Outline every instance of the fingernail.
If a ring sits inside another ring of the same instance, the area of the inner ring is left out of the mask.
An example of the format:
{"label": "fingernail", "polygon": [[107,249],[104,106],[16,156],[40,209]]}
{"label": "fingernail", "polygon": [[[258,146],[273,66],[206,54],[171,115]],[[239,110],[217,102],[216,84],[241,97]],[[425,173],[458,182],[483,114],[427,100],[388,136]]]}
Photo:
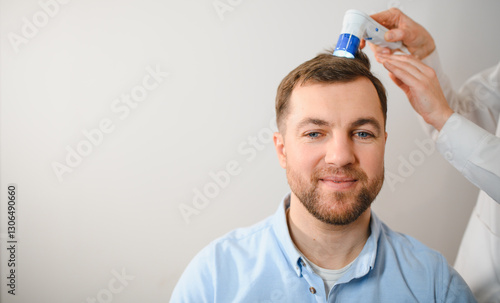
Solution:
{"label": "fingernail", "polygon": [[382,48],[377,51],[377,56],[385,58],[388,58],[390,56],[391,52],[391,51],[386,48]]}
{"label": "fingernail", "polygon": [[391,41],[394,37],[393,33],[389,32],[387,32],[385,36],[385,38],[387,41]]}

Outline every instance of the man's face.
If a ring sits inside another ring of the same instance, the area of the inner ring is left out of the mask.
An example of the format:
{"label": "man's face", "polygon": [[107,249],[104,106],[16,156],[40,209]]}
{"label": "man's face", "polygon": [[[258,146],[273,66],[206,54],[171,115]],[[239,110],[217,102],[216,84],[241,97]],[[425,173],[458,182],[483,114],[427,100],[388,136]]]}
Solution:
{"label": "man's face", "polygon": [[292,192],[312,215],[322,222],[338,225],[344,225],[355,221],[370,205],[382,187],[384,172],[384,152],[387,135],[384,129],[384,119],[379,99],[374,85],[366,78],[361,77],[352,82],[328,84],[324,83],[313,83],[295,87],[289,101],[288,114],[284,121],[285,134],[276,133],[274,139],[281,166],[286,169],[287,177]]}

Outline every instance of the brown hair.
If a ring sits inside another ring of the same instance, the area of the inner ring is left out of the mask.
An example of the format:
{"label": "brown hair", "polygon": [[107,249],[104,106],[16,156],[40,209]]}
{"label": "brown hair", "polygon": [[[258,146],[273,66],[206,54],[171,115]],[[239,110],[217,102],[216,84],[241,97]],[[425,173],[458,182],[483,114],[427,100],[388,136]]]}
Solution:
{"label": "brown hair", "polygon": [[358,51],[353,59],[333,56],[332,52],[322,53],[310,60],[302,64],[289,73],[282,81],[278,87],[275,106],[276,110],[276,121],[280,131],[284,131],[282,124],[287,115],[289,106],[289,100],[293,90],[298,85],[303,85],[307,83],[334,83],[339,82],[344,83],[354,81],[360,77],[365,77],[369,79],[375,87],[379,98],[384,119],[385,126],[387,115],[387,99],[385,89],[380,80],[373,75],[370,71],[370,62],[368,58],[362,51]]}

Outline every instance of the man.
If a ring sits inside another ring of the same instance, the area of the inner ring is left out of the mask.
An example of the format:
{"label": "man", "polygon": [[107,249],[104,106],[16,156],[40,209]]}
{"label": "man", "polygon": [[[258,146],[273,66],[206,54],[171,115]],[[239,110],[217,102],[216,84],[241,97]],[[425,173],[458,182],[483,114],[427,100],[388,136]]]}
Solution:
{"label": "man", "polygon": [[285,169],[291,193],[284,198],[275,215],[249,228],[238,229],[211,243],[194,258],[180,279],[170,302],[438,302],[475,302],[465,282],[447,263],[444,257],[410,237],[392,231],[371,212],[370,206],[382,187],[384,172],[383,160],[387,135],[385,131],[387,106],[385,91],[379,80],[371,74],[369,60],[360,51],[354,59],[339,58],[328,54],[322,54],[296,68],[279,85],[276,101],[276,110],[279,133],[275,134],[274,141],[280,164]]}
{"label": "man", "polygon": [[500,64],[471,77],[462,87],[458,93],[453,91],[450,81],[442,70],[433,38],[424,28],[397,9],[394,8],[371,16],[392,30],[385,35],[389,41],[402,41],[414,56],[391,55],[388,49],[373,47],[377,58],[388,70],[392,79],[406,93],[411,104],[416,111],[429,125],[425,129],[435,137],[437,150],[470,181],[481,189],[477,202],[462,240],[455,264],[455,269],[463,276],[479,302],[500,302],[500,136]]}

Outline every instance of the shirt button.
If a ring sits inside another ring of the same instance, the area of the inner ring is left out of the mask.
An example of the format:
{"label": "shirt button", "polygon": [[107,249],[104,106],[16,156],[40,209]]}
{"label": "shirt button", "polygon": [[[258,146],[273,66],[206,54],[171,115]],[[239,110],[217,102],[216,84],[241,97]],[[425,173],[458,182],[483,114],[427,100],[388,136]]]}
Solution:
{"label": "shirt button", "polygon": [[448,151],[444,153],[446,154],[444,155],[447,160],[451,161],[453,159],[453,155],[452,152]]}
{"label": "shirt button", "polygon": [[310,287],[309,289],[312,294],[315,294],[316,293],[316,289],[314,287]]}

